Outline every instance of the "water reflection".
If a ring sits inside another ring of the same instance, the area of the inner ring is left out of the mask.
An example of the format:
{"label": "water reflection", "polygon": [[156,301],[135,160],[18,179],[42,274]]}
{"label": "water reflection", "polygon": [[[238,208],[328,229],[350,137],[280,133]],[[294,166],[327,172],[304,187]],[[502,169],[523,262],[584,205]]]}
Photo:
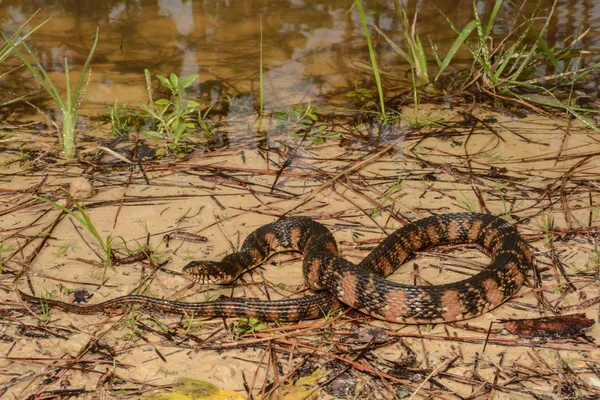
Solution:
{"label": "water reflection", "polygon": [[[64,67],[63,57],[68,57],[73,69],[78,70],[83,63],[91,45],[96,26],[100,26],[100,42],[93,62],[94,78],[87,95],[87,103],[102,107],[118,99],[120,103],[147,101],[143,72],[145,68],[164,75],[174,72],[181,76],[199,74],[201,82],[220,82],[228,95],[256,93],[258,89],[260,32],[259,19],[262,15],[266,105],[271,108],[305,102],[310,98],[314,104],[338,104],[328,94],[335,93],[344,94],[361,87],[372,87],[370,72],[360,67],[359,63],[368,63],[368,54],[360,21],[352,2],[336,3],[306,0],[273,1],[185,1],[181,0],[135,1],[73,1],[54,2],[6,0],[0,4],[0,12],[12,26],[18,26],[40,7],[36,22],[52,18],[35,36],[36,52],[48,70],[61,73]],[[471,1],[462,0],[452,2],[438,1],[404,1],[410,16],[418,12],[417,30],[423,39],[435,43],[442,54],[455,39],[455,35],[441,16],[437,8],[458,26],[463,26],[472,18],[473,6]],[[599,3],[592,1],[564,1],[557,2],[554,18],[545,35],[550,46],[581,33],[582,26],[592,31],[582,39],[580,47],[597,52]],[[393,1],[365,1],[369,23],[377,25],[398,43],[403,41]],[[374,35],[374,41],[383,69],[402,77],[407,65],[380,36]],[[514,8],[505,3],[502,8],[493,32],[500,37],[505,35],[519,16]],[[214,102],[216,91],[199,85],[194,90]],[[477,1],[478,12],[489,13],[494,2]],[[548,15],[553,3],[547,0],[540,5],[539,15]],[[529,14],[537,4],[530,2],[521,8],[523,13]],[[535,22],[541,27],[546,21],[540,19]]]}

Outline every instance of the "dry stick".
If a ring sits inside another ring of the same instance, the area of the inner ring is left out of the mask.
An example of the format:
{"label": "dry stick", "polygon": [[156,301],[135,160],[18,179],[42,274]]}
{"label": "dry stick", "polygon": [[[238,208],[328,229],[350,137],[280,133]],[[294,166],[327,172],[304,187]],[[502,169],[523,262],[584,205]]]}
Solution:
{"label": "dry stick", "polygon": [[[336,379],[351,368],[351,365],[346,365],[346,366],[323,382],[313,389],[307,397],[311,394],[317,390],[324,387],[328,384]],[[362,348],[352,361],[357,362],[365,355],[368,350],[372,348],[373,343],[377,336],[373,336],[369,343]]]}
{"label": "dry stick", "polygon": [[[382,234],[387,235],[386,229],[378,224],[375,220],[371,214],[357,204],[349,198],[334,188],[334,192],[340,197],[344,200],[349,203],[356,208],[368,218],[369,218],[378,229],[381,230]],[[370,201],[377,207],[379,208],[382,206],[374,200],[370,199],[366,196],[363,196]],[[357,194],[359,192],[353,192]],[[401,222],[403,221],[398,221]]]}
{"label": "dry stick", "polygon": [[[40,253],[42,249],[46,244],[46,243],[53,231],[56,227],[62,220],[67,214],[62,211],[53,222],[43,229],[44,232],[47,232],[47,235],[43,236],[41,241],[36,247],[23,262],[24,265],[30,265]],[[16,288],[16,282],[18,281],[25,271],[25,268],[22,268],[17,274],[13,280]],[[66,206],[69,207],[69,204]]]}
{"label": "dry stick", "polygon": [[581,166],[587,162],[592,156],[589,156],[584,158],[571,167],[561,178],[561,186],[560,191],[563,214],[567,223],[568,228],[571,229],[573,228],[569,211],[567,198],[566,197],[565,188],[567,181],[571,178],[573,174],[575,169]]}
{"label": "dry stick", "polygon": [[254,374],[253,378],[248,391],[250,397],[257,379],[259,371],[263,363],[263,361],[268,352],[267,350],[263,350],[262,354],[255,371]]}
{"label": "dry stick", "polygon": [[[284,161],[281,166],[277,171],[275,177],[269,191],[273,192],[278,181],[280,177],[283,172],[292,162],[297,156],[298,150],[308,135],[308,131],[306,131],[301,140],[298,144]],[[268,167],[268,160],[267,165]]]}
{"label": "dry stick", "polygon": [[574,344],[564,343],[564,341],[555,341],[549,340],[543,343],[537,342],[523,342],[522,340],[505,338],[496,338],[490,339],[475,337],[453,337],[432,335],[428,335],[394,332],[388,332],[391,336],[395,336],[415,338],[430,340],[477,344],[484,343],[487,339],[488,345],[494,345],[512,347],[521,347],[542,348],[577,351],[595,351],[600,349],[600,346],[580,343]]}
{"label": "dry stick", "polygon": [[[271,365],[273,372],[273,393],[277,393],[278,389],[281,385],[281,382],[279,378],[278,363],[277,354],[269,343],[268,349],[270,356]],[[266,372],[265,376],[265,380],[263,384],[263,388],[261,392],[263,393],[263,398],[264,398],[266,386],[268,375]],[[279,396],[276,397],[279,398]]]}
{"label": "dry stick", "polygon": [[551,114],[538,107],[535,106],[531,103],[516,98],[505,96],[500,95],[497,93],[492,92],[484,89],[485,93],[493,97],[495,97],[505,101],[509,101],[515,102],[533,110],[536,113],[546,117],[552,118]]}
{"label": "dry stick", "polygon": [[[5,263],[9,261],[19,263],[18,261],[13,261],[12,258],[16,255],[22,252],[24,248],[28,246],[30,243],[39,238],[39,236],[35,235],[28,235],[25,243],[21,245],[17,242],[19,245],[16,249],[5,258]],[[36,223],[51,211],[51,209],[47,209],[46,211],[42,213],[34,220],[27,225],[19,229],[13,234],[9,236],[4,238],[5,241],[11,239],[25,230],[36,225]],[[33,203],[36,200],[32,199]],[[43,228],[42,231],[43,231],[47,228]]]}
{"label": "dry stick", "polygon": [[371,154],[366,157],[361,161],[356,163],[329,179],[328,181],[317,188],[298,197],[298,198],[303,200],[302,202],[289,210],[283,215],[285,215],[298,208],[305,204],[314,198],[316,195],[332,185],[338,180],[344,176],[360,169],[377,159],[388,152],[396,146],[392,144],[386,146],[381,150],[376,153]]}
{"label": "dry stick", "polygon": [[59,368],[55,367],[52,367],[48,369],[41,372],[35,373],[32,370],[26,373],[17,378],[14,378],[4,384],[0,385],[0,396],[4,394],[7,389],[22,382],[27,380],[36,378],[50,373]]}
{"label": "dry stick", "polygon": [[[465,154],[465,158],[467,163],[467,167],[469,171],[467,177],[472,180],[471,184],[477,184],[482,185],[483,183],[477,179],[472,177],[473,173],[471,161],[471,157],[468,152],[467,146],[477,126],[477,125],[482,122],[471,113],[469,113],[468,116],[471,121],[471,126],[467,135],[467,137],[462,147],[463,147]],[[496,133],[494,129],[489,129],[500,141],[505,141],[500,135]],[[454,170],[459,171],[454,168]],[[488,128],[490,127],[486,125]],[[475,187],[472,188],[475,189]]]}
{"label": "dry stick", "polygon": [[[418,388],[415,384],[410,381],[400,379],[385,373],[373,367],[364,365],[353,361],[349,359],[309,345],[284,339],[275,339],[277,342],[289,345],[306,348],[313,351],[341,361],[351,365],[351,366],[360,371],[376,375],[382,379],[387,379],[397,383],[400,383],[409,387]],[[433,397],[444,399],[446,398],[436,393],[424,390],[423,392]]]}
{"label": "dry stick", "polygon": [[417,394],[421,389],[425,383],[429,380],[441,370],[451,363],[455,361],[456,357],[455,358],[446,360],[445,362],[441,364],[432,371],[419,385],[413,393],[409,399],[410,400],[412,400]]}
{"label": "dry stick", "polygon": [[[303,358],[291,371],[287,373],[285,377],[280,381],[284,382],[287,382],[299,369],[303,367],[307,360]],[[264,392],[263,398],[268,400],[275,390],[279,390],[277,386],[273,386],[270,390],[265,393]],[[293,352],[290,351],[290,358],[287,363],[291,365]]]}
{"label": "dry stick", "polygon": [[[351,204],[370,219],[381,230],[383,234],[387,234],[385,228],[380,226],[369,213],[353,201],[334,188],[335,193]],[[361,197],[372,204],[379,209],[384,209],[384,206],[372,198],[360,192],[355,190],[350,186],[345,186],[355,194]],[[392,218],[397,222],[404,225],[410,222],[406,218],[399,216],[394,213],[390,212],[390,217]],[[421,216],[423,215],[407,207],[403,206],[399,204],[406,211],[413,213],[417,215]],[[380,196],[383,194],[380,192],[376,191]],[[393,200],[394,204],[398,204],[398,203]]]}
{"label": "dry stick", "polygon": [[132,166],[129,172],[129,175],[126,183],[125,184],[125,189],[121,196],[120,197],[119,204],[116,211],[113,224],[113,230],[114,228],[115,230],[117,221],[124,203],[125,198],[128,192],[131,182],[132,182],[133,174],[135,167]]}

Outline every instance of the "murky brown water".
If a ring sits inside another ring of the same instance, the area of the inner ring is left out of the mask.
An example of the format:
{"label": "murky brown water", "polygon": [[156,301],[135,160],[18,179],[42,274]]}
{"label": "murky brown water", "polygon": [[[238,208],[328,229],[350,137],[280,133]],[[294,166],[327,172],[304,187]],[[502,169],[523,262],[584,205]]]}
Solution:
{"label": "murky brown water", "polygon": [[[156,2],[126,1],[94,1],[83,6],[79,1],[53,2],[26,2],[11,0],[0,3],[0,14],[11,26],[18,26],[39,8],[40,12],[33,23],[52,18],[34,37],[37,53],[49,71],[62,72],[64,56],[68,57],[73,70],[79,70],[91,46],[96,26],[100,27],[100,40],[93,62],[93,76],[84,107],[105,111],[108,104],[147,100],[143,72],[146,67],[152,72],[167,75],[173,72],[181,76],[199,74],[201,80],[191,90],[191,94],[202,94],[207,101],[214,101],[220,94],[257,96],[259,84],[260,21],[262,17],[263,33],[266,106],[270,109],[311,101],[319,105],[349,105],[347,94],[358,88],[374,89],[370,71],[363,66],[368,64],[368,52],[359,16],[352,2],[290,1],[160,1]],[[442,56],[456,37],[436,8],[460,28],[473,18],[472,1],[438,2],[409,1],[405,3],[410,15],[418,11],[417,29],[423,41],[435,43]],[[590,27],[591,32],[581,40],[580,48],[596,53],[600,13],[600,5],[593,1],[558,1],[553,20],[543,38],[552,46]],[[377,25],[398,43],[403,44],[401,25],[392,1],[365,2],[369,23]],[[374,33],[374,44],[384,71],[390,74],[385,81],[388,88],[405,84],[407,65],[380,36]],[[519,16],[509,5],[503,7],[493,32],[499,38],[504,37]],[[489,14],[493,2],[479,1],[476,8],[484,15]],[[457,56],[454,66],[460,68],[468,66],[467,52]],[[550,1],[541,1],[538,15],[548,15],[552,5]],[[522,12],[528,16],[535,7],[535,2],[527,2]],[[22,82],[30,90],[36,86],[30,82]],[[585,63],[593,60],[591,56],[581,60]]]}

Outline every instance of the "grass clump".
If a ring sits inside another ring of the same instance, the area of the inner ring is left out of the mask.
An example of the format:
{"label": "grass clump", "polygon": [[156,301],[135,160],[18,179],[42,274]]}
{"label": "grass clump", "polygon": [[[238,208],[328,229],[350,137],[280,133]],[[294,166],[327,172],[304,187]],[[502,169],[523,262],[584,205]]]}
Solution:
{"label": "grass clump", "polygon": [[[583,115],[592,110],[577,106],[571,98],[571,94],[578,80],[598,69],[599,62],[588,68],[579,68],[580,51],[575,48],[583,35],[579,35],[573,40],[569,38],[551,48],[543,38],[549,26],[557,3],[553,2],[549,15],[539,16],[537,5],[531,15],[525,15],[519,7],[509,2],[519,16],[511,28],[509,34],[496,45],[489,39],[499,12],[503,4],[503,0],[496,0],[488,21],[484,22],[479,14],[475,3],[473,3],[473,12],[474,18],[468,25],[476,25],[475,45],[468,41],[464,42],[473,57],[473,63],[465,88],[471,85],[496,99],[505,100],[513,100],[539,111],[536,106],[542,106],[549,109],[563,110],[580,120],[591,129],[600,132],[596,126]],[[560,93],[563,85],[567,86],[568,97],[560,100],[556,93]],[[540,30],[536,30],[533,23],[539,18],[546,20]],[[454,31],[459,32],[457,28],[442,14]],[[545,75],[539,76],[538,70],[543,70]]]}
{"label": "grass clump", "polygon": [[[64,157],[68,159],[75,157],[76,150],[75,143],[75,132],[77,121],[77,114],[90,81],[91,77],[91,71],[90,64],[98,42],[99,29],[97,29],[95,39],[93,44],[74,89],[71,86],[69,67],[67,58],[64,59],[64,71],[66,86],[65,98],[63,98],[52,80],[45,69],[41,64],[30,48],[23,40],[16,37],[9,38],[2,33],[3,38],[31,72],[36,80],[50,96],[56,105],[62,111],[62,135],[59,133],[61,140]],[[32,62],[18,47],[19,43],[32,60]]]}
{"label": "grass clump", "polygon": [[[455,26],[448,17],[438,10],[457,36],[444,57],[440,56],[435,45],[431,44],[435,67],[428,60],[423,42],[417,33],[417,14],[410,18],[398,0],[395,3],[404,38],[404,47],[398,45],[379,28],[375,28],[393,50],[409,64],[411,72],[412,98],[417,109],[419,101],[419,94],[425,86],[427,92],[440,92],[444,89],[443,84],[450,84],[459,91],[471,91],[488,96],[495,101],[513,101],[539,112],[543,109],[561,110],[580,120],[593,130],[600,131],[591,120],[584,115],[592,109],[577,105],[572,97],[578,81],[598,70],[600,63],[580,69],[581,52],[576,47],[585,33],[579,34],[574,38],[568,38],[552,47],[544,39],[556,7],[556,0],[552,4],[548,15],[539,15],[540,1],[527,16],[520,7],[511,2],[496,0],[486,20],[478,11],[477,4],[473,2],[473,18],[462,28]],[[507,4],[518,15],[506,36],[497,41],[493,40],[493,30],[500,12]],[[470,69],[455,75],[453,80],[441,79],[448,76],[457,52],[466,47],[473,59]],[[377,67],[360,0],[355,0],[367,37],[367,43],[381,103],[382,87]],[[542,27],[536,28],[538,19],[544,21]]]}

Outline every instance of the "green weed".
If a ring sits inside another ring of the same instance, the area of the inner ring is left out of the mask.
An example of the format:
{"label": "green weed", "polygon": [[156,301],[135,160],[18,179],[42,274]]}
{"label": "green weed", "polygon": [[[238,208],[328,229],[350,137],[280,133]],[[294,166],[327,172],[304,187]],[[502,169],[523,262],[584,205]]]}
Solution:
{"label": "green weed", "polygon": [[131,311],[126,319],[119,323],[120,329],[127,329],[130,331],[123,335],[123,340],[133,340],[134,338],[143,336],[143,332],[137,326],[138,322],[138,318],[135,312],[135,307],[132,307]]}
{"label": "green weed", "polygon": [[467,208],[470,212],[474,213],[478,212],[475,205],[471,199],[467,197],[465,193],[462,190],[452,183],[451,184],[463,199]]}
{"label": "green weed", "polygon": [[185,91],[198,77],[197,75],[186,77],[180,79],[177,75],[173,73],[167,78],[160,75],[156,75],[163,86],[169,89],[173,100],[164,98],[154,101],[152,97],[152,91],[151,76],[149,71],[145,69],[145,74],[148,93],[150,101],[149,105],[141,104],[142,108],[153,121],[157,130],[150,130],[143,132],[147,136],[160,139],[165,139],[167,143],[168,152],[179,152],[186,149],[186,139],[192,136],[191,131],[198,127],[198,122],[201,122],[200,127],[207,130],[208,126],[205,120],[208,110],[202,115],[199,102],[185,99]]}
{"label": "green weed", "polygon": [[12,252],[16,251],[16,247],[15,247],[11,245],[7,245],[5,241],[3,240],[1,241],[0,242],[0,274],[2,274],[4,269],[5,264],[7,260],[6,259],[3,255],[4,252],[12,253]]}
{"label": "green weed", "polygon": [[139,117],[136,110],[126,104],[118,104],[118,100],[115,100],[115,104],[109,107],[109,113],[111,124],[111,130],[114,136],[121,136],[125,133],[131,130],[136,123],[139,122]]}
{"label": "green weed", "polygon": [[[578,69],[578,62],[571,62],[579,57],[580,52],[575,48],[583,35],[579,35],[567,45],[567,40],[550,48],[543,37],[548,28],[557,4],[556,0],[552,4],[549,14],[543,16],[544,24],[539,31],[534,28],[533,23],[538,17],[538,6],[531,15],[526,15],[514,4],[509,2],[519,16],[512,27],[509,34],[496,45],[489,39],[503,1],[496,0],[488,20],[484,23],[477,10],[476,3],[473,3],[473,20],[469,22],[468,27],[475,26],[476,37],[475,44],[464,41],[474,59],[470,74],[465,81],[465,87],[476,82],[483,91],[493,96],[500,94],[504,98],[518,99],[523,104],[535,104],[564,111],[578,119],[591,129],[600,132],[595,123],[583,114],[593,111],[577,106],[569,97],[566,101],[560,100],[554,93],[553,88],[544,87],[556,82],[557,87],[563,82],[574,85],[577,80],[598,70],[600,63],[584,69]],[[546,74],[542,77],[535,77],[536,71],[542,66],[554,69],[556,74]],[[459,35],[463,33],[440,11],[453,30]],[[530,38],[534,39],[532,44]]]}
{"label": "green weed", "polygon": [[267,324],[263,322],[260,322],[257,318],[251,317],[250,318],[240,317],[236,329],[237,332],[241,334],[252,334],[256,332],[259,332],[267,328]]}
{"label": "green weed", "polygon": [[54,291],[49,291],[46,289],[44,289],[44,293],[42,293],[40,302],[41,312],[41,317],[40,317],[43,322],[47,322],[49,321],[51,317],[50,313],[50,309],[46,301],[44,300],[51,300],[56,298],[56,292]]}
{"label": "green weed", "polygon": [[281,109],[275,109],[273,115],[278,129],[286,131],[290,137],[310,137],[312,143],[316,144],[320,144],[329,138],[339,138],[339,135],[326,133],[327,125],[318,123],[319,118],[310,101],[305,105],[299,104],[289,110]]}
{"label": "green weed", "polygon": [[397,190],[401,187],[403,183],[407,176],[398,176],[397,181],[393,184],[390,187],[386,192],[380,206],[373,208],[371,213],[374,218],[380,216],[382,211],[392,195],[397,192]]}
{"label": "green weed", "polygon": [[492,150],[479,154],[479,156],[485,159],[489,162],[493,162],[502,161],[504,158],[499,152],[494,150]]}
{"label": "green weed", "polygon": [[53,254],[58,258],[60,258],[66,254],[69,250],[74,252],[74,251],[79,247],[71,243],[68,243],[57,247],[57,251]]}
{"label": "green weed", "polygon": [[369,90],[365,88],[358,88],[354,90],[349,92],[344,95],[355,103],[358,104],[362,104],[373,99],[373,95],[370,90]]}
{"label": "green weed", "polygon": [[499,195],[501,199],[503,208],[504,219],[507,221],[510,221],[510,213],[511,209],[512,208],[508,207],[507,202],[504,196],[504,189],[506,189],[509,185],[509,183],[497,183],[494,187],[499,191]]}
{"label": "green weed", "polygon": [[121,240],[127,249],[127,246],[125,239],[121,236],[112,237],[110,234],[105,238],[102,237],[93,223],[89,215],[83,206],[73,198],[69,196],[70,200],[75,206],[76,210],[73,210],[59,204],[49,199],[35,195],[32,195],[33,198],[47,203],[61,210],[77,220],[96,240],[103,250],[105,257],[105,267],[104,272],[105,274],[108,267],[112,267],[111,254],[112,256],[112,242],[117,239]]}
{"label": "green weed", "polygon": [[331,309],[326,312],[325,313],[322,309],[321,311],[324,321],[327,322],[331,321],[335,316],[337,314],[341,311],[341,309],[331,310]]}
{"label": "green weed", "polygon": [[600,205],[596,205],[598,206],[595,206],[593,211],[592,213],[592,217],[595,221],[600,215]]}
{"label": "green weed", "polygon": [[546,214],[542,209],[541,215],[540,213],[541,223],[541,227],[544,233],[544,242],[545,246],[549,248],[551,245],[552,238],[550,234],[553,231],[554,227],[554,223],[553,219],[550,214]]}

